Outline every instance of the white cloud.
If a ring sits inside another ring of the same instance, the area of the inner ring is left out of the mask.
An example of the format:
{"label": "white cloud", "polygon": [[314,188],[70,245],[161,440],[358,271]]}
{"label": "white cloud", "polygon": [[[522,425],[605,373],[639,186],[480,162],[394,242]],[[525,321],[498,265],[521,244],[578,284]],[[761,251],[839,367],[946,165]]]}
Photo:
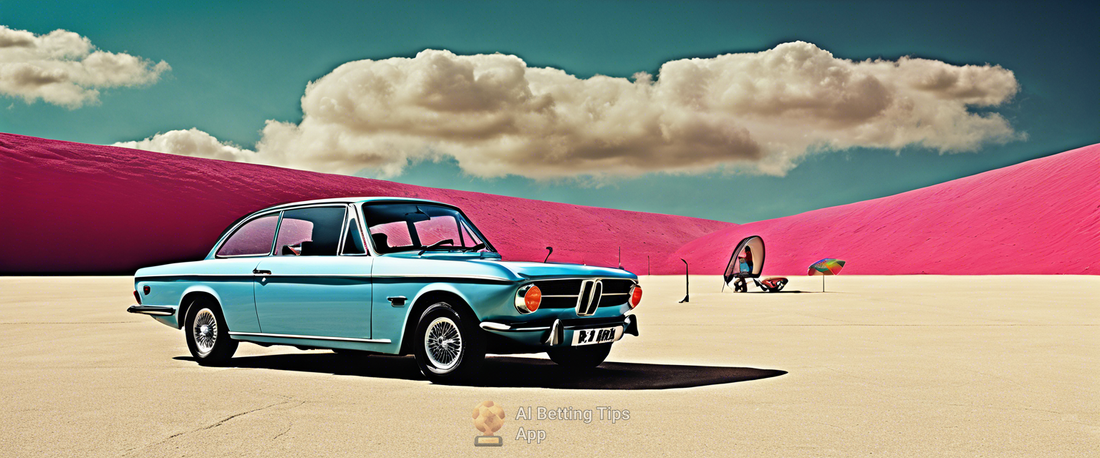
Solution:
{"label": "white cloud", "polygon": [[36,35],[27,31],[13,29],[0,25],[0,94],[21,98],[28,104],[39,100],[73,109],[98,101],[99,89],[126,86],[135,86],[155,83],[163,72],[170,70],[170,66],[164,61],[157,63],[125,53],[115,53],[99,50],[93,46],[89,39],[73,32],[57,30],[44,35]]}
{"label": "white cloud", "polygon": [[118,142],[114,146],[154,151],[169,152],[173,154],[206,158],[230,161],[249,162],[255,153],[227,142],[219,142],[214,136],[195,128],[187,130],[175,130],[157,134],[152,137],[140,141]]}
{"label": "white cloud", "polygon": [[[796,165],[800,158],[815,151],[863,147],[895,149],[915,144],[945,152],[972,151],[989,142],[1004,142],[1022,137],[997,113],[972,113],[969,108],[998,106],[1013,98],[1019,87],[1012,72],[997,66],[953,65],[938,61],[905,57],[896,61],[878,60],[854,61],[838,58],[808,42],[792,42],[758,53],[726,54],[712,58],[675,60],[664,64],[656,77],[640,72],[630,79],[601,76],[580,79],[558,69],[530,67],[519,57],[499,54],[459,56],[447,51],[426,50],[413,57],[349,62],[307,86],[301,102],[304,116],[300,123],[268,121],[255,153],[240,156],[252,162],[347,174],[369,167],[396,175],[413,159],[453,156],[468,174],[486,177],[512,174],[536,178],[575,176],[633,175],[650,172],[697,173],[720,168],[781,175]],[[169,142],[156,143],[157,151],[177,152]],[[188,135],[207,135],[193,129]]]}

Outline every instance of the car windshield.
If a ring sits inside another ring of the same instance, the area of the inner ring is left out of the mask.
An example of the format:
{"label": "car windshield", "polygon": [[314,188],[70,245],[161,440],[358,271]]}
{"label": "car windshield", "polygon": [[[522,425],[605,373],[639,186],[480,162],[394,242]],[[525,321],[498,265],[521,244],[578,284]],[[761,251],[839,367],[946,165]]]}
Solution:
{"label": "car windshield", "polygon": [[474,252],[494,250],[472,223],[458,210],[440,205],[428,204],[388,203],[384,204],[368,204],[363,207],[366,223],[377,251],[382,254],[403,251],[423,250],[460,251],[469,251]]}

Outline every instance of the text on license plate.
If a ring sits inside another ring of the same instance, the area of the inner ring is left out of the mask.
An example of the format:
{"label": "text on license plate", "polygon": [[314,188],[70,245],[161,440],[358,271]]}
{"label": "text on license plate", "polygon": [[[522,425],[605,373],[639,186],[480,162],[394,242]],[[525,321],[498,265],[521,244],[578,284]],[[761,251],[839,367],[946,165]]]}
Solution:
{"label": "text on license plate", "polygon": [[622,333],[622,327],[609,327],[607,328],[581,329],[573,330],[573,337],[572,346],[597,344],[611,342],[618,340]]}

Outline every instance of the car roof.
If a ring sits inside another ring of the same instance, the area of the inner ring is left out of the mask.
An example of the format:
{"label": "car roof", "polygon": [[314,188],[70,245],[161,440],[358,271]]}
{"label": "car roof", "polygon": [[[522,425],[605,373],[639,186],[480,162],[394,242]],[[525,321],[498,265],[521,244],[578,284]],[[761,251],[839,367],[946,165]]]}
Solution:
{"label": "car roof", "polygon": [[281,204],[262,209],[252,214],[273,210],[304,205],[308,205],[332,203],[364,203],[383,202],[406,203],[420,203],[441,205],[456,208],[454,205],[441,202],[423,199],[400,197],[373,196],[371,197],[343,197],[291,202]]}

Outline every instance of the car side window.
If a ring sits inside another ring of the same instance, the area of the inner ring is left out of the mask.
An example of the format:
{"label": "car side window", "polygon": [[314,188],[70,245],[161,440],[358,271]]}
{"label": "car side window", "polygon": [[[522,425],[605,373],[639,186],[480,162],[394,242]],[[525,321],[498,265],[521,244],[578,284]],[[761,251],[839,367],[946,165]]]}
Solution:
{"label": "car side window", "polygon": [[284,211],[276,240],[276,255],[321,256],[336,256],[346,211],[346,207],[311,207]]}
{"label": "car side window", "polygon": [[347,225],[345,238],[341,255],[361,255],[367,253],[362,237],[360,233],[356,219],[350,218]]}
{"label": "car side window", "polygon": [[278,220],[278,214],[272,214],[251,220],[240,227],[226,240],[216,253],[217,256],[256,256],[269,254],[271,250],[271,243],[274,237]]}
{"label": "car side window", "polygon": [[396,221],[392,222],[370,226],[369,230],[374,240],[376,250],[380,253],[388,253],[394,251],[394,248],[408,247],[413,245],[411,235],[408,228],[408,224],[404,221]]}

